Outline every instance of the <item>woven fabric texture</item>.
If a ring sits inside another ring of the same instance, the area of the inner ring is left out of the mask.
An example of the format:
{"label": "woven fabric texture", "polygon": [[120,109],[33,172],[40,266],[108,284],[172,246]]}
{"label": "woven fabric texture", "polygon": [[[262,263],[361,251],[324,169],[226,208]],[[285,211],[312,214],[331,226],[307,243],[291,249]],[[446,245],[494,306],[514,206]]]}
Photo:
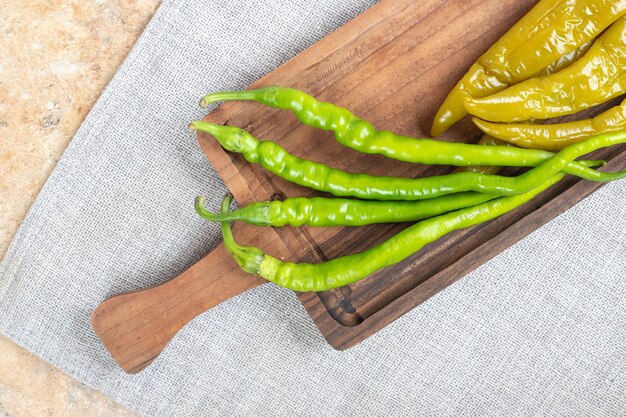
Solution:
{"label": "woven fabric texture", "polygon": [[374,1],[287,0],[227,1],[166,0],[83,124],[28,214],[0,267],[0,331],[49,362],[144,416],[592,416],[626,416],[626,181],[612,183],[507,250],[454,285],[356,347],[341,353],[327,345],[293,293],[267,284],[235,298],[198,317],[183,329],[153,364],[139,375],[127,375],[116,366],[91,329],[89,318],[94,308],[108,296],[164,282],[193,264],[221,240],[218,228],[198,219],[190,204],[198,193],[214,196],[209,207],[216,210],[225,188],[185,125],[205,112],[196,105],[204,92],[243,88],[372,5]]}

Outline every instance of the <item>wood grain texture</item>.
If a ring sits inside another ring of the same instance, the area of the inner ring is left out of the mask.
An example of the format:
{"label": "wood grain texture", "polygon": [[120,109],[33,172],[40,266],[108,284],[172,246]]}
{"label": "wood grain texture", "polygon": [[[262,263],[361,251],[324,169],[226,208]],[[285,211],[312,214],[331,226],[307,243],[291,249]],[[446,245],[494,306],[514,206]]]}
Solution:
{"label": "wood grain texture", "polygon": [[[283,85],[301,89],[321,99],[347,107],[379,128],[417,137],[426,136],[436,110],[448,92],[479,55],[532,7],[535,1],[453,0],[398,1],[384,0],[255,83],[251,88],[272,85]],[[299,298],[326,339],[337,349],[345,349],[359,342],[429,298],[597,189],[601,184],[569,178],[526,205],[494,221],[453,233],[426,247],[400,264],[390,267],[350,286],[326,292],[298,294]],[[94,314],[94,326],[117,361],[128,371],[136,372],[153,360],[177,331],[192,318],[221,301],[264,281],[242,273],[221,247],[180,277],[155,289],[118,296],[106,301]],[[212,122],[240,126],[258,138],[276,141],[293,154],[351,172],[412,177],[448,173],[452,167],[432,167],[389,160],[381,156],[365,155],[339,145],[330,134],[300,124],[291,113],[269,108],[250,102],[227,102],[205,117]],[[392,236],[408,224],[346,228],[262,228],[239,224],[234,233],[239,243],[258,246],[274,256],[298,261],[317,262],[364,250]],[[277,197],[310,196],[320,194],[287,182],[247,162],[239,155],[225,152],[212,137],[199,131],[198,138],[200,146],[240,204]],[[481,133],[467,120],[463,120],[443,135],[442,141],[476,141]],[[594,157],[611,160],[610,169],[626,168],[626,158],[621,148],[599,151]],[[592,109],[584,114],[592,114],[600,109]]]}
{"label": "wood grain texture", "polygon": [[224,246],[220,245],[201,260],[176,278],[160,286],[115,296],[100,304],[92,316],[92,324],[97,334],[121,368],[130,373],[135,373],[143,369],[155,359],[179,330],[193,318],[223,301],[265,282],[263,279],[237,272],[239,268],[229,255]]}
{"label": "wood grain texture", "polygon": [[[284,85],[304,90],[322,100],[345,106],[377,127],[416,137],[427,135],[434,115],[447,93],[479,55],[534,5],[535,1],[449,0],[428,0],[423,2],[383,1],[357,18],[251,86]],[[400,264],[390,267],[348,287],[316,294],[299,294],[300,299],[329,343],[340,350],[354,345],[443,289],[597,189],[601,184],[568,178],[528,204],[494,221],[451,234],[428,246]],[[393,161],[380,156],[364,155],[339,145],[330,134],[300,124],[290,112],[273,109],[249,102],[226,102],[205,118],[211,122],[240,126],[258,138],[277,142],[293,154],[351,172],[411,177],[451,172],[451,167],[430,167]],[[361,251],[381,242],[409,225],[375,225],[358,228],[283,228],[275,230],[288,245],[292,258],[299,261],[314,262]],[[318,193],[287,182],[246,161],[239,155],[225,152],[211,136],[200,132],[198,136],[201,146],[240,204],[267,199],[276,194],[289,197],[314,195]],[[441,140],[474,142],[482,135],[468,120],[463,120],[443,135]],[[592,156],[612,160],[607,169],[623,169],[625,164],[622,147],[598,151]],[[615,103],[614,101],[576,116],[588,117]],[[245,243],[249,237],[241,233],[236,238]],[[504,173],[515,174],[516,170],[508,169]],[[263,246],[271,254],[271,246]]]}
{"label": "wood grain texture", "polygon": [[[202,259],[174,279],[155,287],[119,294],[104,301],[94,311],[91,318],[93,329],[109,352],[122,369],[129,373],[137,373],[150,364],[163,350],[180,329],[195,317],[218,304],[246,291],[267,282],[262,278],[245,273],[241,270],[221,243]],[[256,228],[246,224],[238,224],[233,227],[234,233],[246,235],[252,245],[268,245],[282,258],[290,254],[284,242],[273,229]]]}

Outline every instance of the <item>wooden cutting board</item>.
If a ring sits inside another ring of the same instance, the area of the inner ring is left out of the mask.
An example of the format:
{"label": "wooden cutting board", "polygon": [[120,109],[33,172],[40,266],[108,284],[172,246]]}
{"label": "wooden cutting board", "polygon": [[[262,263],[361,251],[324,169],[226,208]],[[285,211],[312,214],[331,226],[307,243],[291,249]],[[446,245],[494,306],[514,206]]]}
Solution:
{"label": "wooden cutting board", "polygon": [[[448,92],[476,58],[535,4],[529,0],[426,0],[418,2],[406,0],[384,0],[258,81],[251,88],[272,85],[284,85],[304,90],[320,99],[347,107],[379,128],[415,137],[427,136],[434,114]],[[400,264],[386,269],[348,287],[321,293],[298,294],[299,298],[328,342],[337,349],[346,349],[363,340],[460,278],[597,189],[601,184],[569,178],[526,205],[492,222],[453,233],[425,248]],[[115,359],[127,372],[137,372],[153,360],[182,326],[198,314],[224,300],[266,281],[241,272],[221,245],[197,264],[169,283],[147,290],[120,295],[106,301],[93,313],[94,328]],[[227,102],[206,117],[213,122],[239,126],[261,139],[276,141],[293,154],[352,172],[413,177],[451,172],[451,167],[431,167],[393,161],[380,156],[364,155],[340,146],[330,134],[300,124],[290,112],[271,109],[252,102]],[[356,228],[265,228],[237,224],[234,232],[239,243],[259,246],[272,255],[296,261],[318,262],[363,250],[384,240],[408,225],[378,225]],[[240,205],[254,201],[318,194],[271,175],[237,155],[225,152],[211,136],[199,133],[199,144]],[[466,119],[442,136],[442,140],[472,142],[480,137],[478,130]],[[593,156],[610,160],[608,170],[626,168],[624,147],[604,150]],[[223,196],[208,196],[216,200]]]}

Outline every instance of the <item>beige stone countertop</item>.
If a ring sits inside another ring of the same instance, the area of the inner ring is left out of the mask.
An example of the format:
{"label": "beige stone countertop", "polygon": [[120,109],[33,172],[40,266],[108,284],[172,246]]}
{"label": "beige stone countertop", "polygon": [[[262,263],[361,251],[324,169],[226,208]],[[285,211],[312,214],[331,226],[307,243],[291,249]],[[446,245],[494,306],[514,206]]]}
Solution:
{"label": "beige stone countertop", "polygon": [[[4,256],[11,240],[33,201],[79,126],[157,8],[160,0],[95,0],[91,1],[69,0],[2,0],[0,6],[0,212],[0,259]],[[0,417],[65,416],[134,416],[130,412],[36,357],[6,338],[0,336]]]}

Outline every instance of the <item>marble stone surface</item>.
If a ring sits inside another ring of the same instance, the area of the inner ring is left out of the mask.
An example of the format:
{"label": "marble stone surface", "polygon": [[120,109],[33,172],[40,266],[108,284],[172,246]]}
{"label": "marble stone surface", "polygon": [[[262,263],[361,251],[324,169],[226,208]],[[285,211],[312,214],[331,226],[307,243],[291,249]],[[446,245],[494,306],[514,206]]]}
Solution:
{"label": "marble stone surface", "polygon": [[[86,115],[138,37],[159,4],[159,0],[90,0],[1,0],[0,8],[0,214],[0,258],[4,255],[11,239],[43,184]],[[88,388],[6,339],[0,336],[0,417],[63,416],[134,416],[101,394]]]}
{"label": "marble stone surface", "polygon": [[112,416],[125,417],[136,416],[102,394],[89,388],[48,364],[29,352],[15,344],[7,338],[0,336],[0,417],[62,416],[67,417],[108,417]]}

